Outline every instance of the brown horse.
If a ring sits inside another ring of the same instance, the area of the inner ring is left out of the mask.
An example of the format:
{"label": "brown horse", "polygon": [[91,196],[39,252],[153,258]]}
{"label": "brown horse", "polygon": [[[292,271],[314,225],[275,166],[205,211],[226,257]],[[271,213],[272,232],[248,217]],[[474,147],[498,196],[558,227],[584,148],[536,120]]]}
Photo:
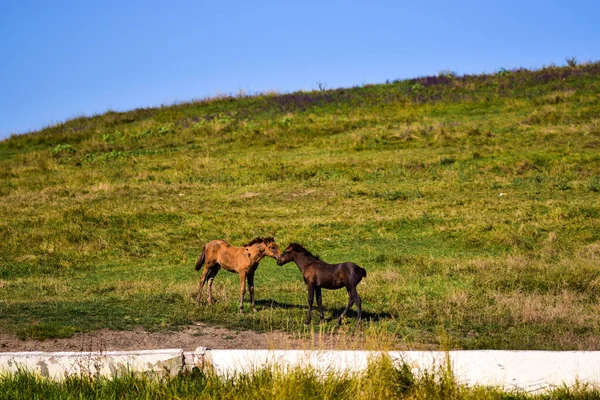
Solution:
{"label": "brown horse", "polygon": [[315,256],[299,244],[295,243],[291,243],[279,258],[277,264],[281,266],[291,261],[295,262],[302,273],[303,277],[308,289],[308,315],[305,323],[309,324],[311,320],[314,293],[316,293],[321,322],[324,320],[321,289],[338,289],[345,287],[348,292],[348,303],[346,308],[338,318],[338,323],[341,323],[343,317],[355,302],[357,306],[357,320],[361,321],[361,299],[356,290],[356,287],[364,276],[365,278],[367,274],[366,270],[354,263],[348,262],[337,264],[329,264]]}
{"label": "brown horse", "polygon": [[197,261],[195,267],[198,272],[204,263],[204,269],[200,281],[200,286],[196,301],[199,305],[204,284],[208,281],[208,302],[213,305],[215,302],[212,296],[212,285],[214,278],[221,267],[228,271],[238,273],[240,277],[240,301],[239,305],[240,313],[243,313],[243,300],[245,293],[245,284],[247,279],[249,288],[251,304],[253,311],[257,312],[254,302],[254,276],[260,260],[266,256],[272,257],[277,260],[281,255],[281,251],[275,243],[272,237],[263,238],[259,237],[252,240],[242,247],[233,246],[223,240],[213,240],[205,245],[202,252]]}

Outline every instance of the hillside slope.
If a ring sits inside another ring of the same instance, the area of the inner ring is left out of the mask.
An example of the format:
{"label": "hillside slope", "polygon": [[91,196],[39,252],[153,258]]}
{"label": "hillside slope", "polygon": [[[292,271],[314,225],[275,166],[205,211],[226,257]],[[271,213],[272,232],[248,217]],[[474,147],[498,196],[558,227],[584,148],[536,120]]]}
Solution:
{"label": "hillside slope", "polygon": [[[358,286],[369,328],[412,348],[447,343],[459,348],[598,349],[600,342],[599,310],[600,259],[600,62],[570,67],[549,67],[534,71],[520,69],[489,75],[465,76],[444,75],[336,90],[219,98],[164,107],[79,118],[0,142],[0,330],[28,338],[60,337],[97,329],[168,328],[200,321],[231,327],[308,333],[302,322],[307,307],[305,286],[295,265],[277,267],[272,259],[262,261],[255,280],[259,313],[237,314],[238,276],[221,271],[214,281],[216,306],[193,306],[198,277],[193,265],[204,242],[222,237],[239,246],[257,236],[274,236],[281,247],[297,241],[329,262],[354,261],[368,270],[368,278]],[[323,329],[335,328],[335,316],[345,306],[346,294],[344,290],[323,293],[329,322]],[[355,329],[351,322],[342,329]]]}

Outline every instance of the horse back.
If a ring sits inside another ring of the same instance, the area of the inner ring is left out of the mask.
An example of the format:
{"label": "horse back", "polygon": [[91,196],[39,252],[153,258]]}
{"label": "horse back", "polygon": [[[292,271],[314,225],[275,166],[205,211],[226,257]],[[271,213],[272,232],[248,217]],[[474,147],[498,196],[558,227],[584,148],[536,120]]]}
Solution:
{"label": "horse back", "polygon": [[233,247],[227,241],[219,239],[218,239],[210,241],[206,245],[206,247],[213,247],[217,248],[226,247]]}
{"label": "horse back", "polygon": [[312,264],[307,270],[307,272],[304,276],[306,282],[311,281],[315,282],[319,286],[328,289],[338,289],[344,287],[349,287],[356,286],[366,275],[366,270],[351,262],[347,262],[338,264],[330,264],[321,261],[321,262]]}
{"label": "horse back", "polygon": [[232,247],[227,241],[218,239],[220,240],[213,240],[207,243],[205,247],[205,256],[207,260],[213,260],[218,262],[224,252],[229,252]]}
{"label": "horse back", "polygon": [[226,270],[234,272],[234,271],[238,271],[239,266],[246,266],[248,263],[248,259],[244,251],[244,247],[233,246],[224,240],[213,240],[206,245],[206,261],[210,260],[217,263]]}

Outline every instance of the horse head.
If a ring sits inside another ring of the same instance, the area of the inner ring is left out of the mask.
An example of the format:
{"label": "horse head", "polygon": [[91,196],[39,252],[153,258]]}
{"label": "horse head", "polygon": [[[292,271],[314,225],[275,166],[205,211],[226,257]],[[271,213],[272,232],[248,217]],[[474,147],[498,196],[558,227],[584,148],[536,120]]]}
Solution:
{"label": "horse head", "polygon": [[281,256],[281,252],[279,248],[275,242],[273,237],[267,237],[263,238],[259,237],[254,239],[244,246],[250,246],[257,245],[261,246],[261,250],[263,251],[264,255],[274,258],[278,263]]}
{"label": "horse head", "polygon": [[281,255],[277,261],[277,265],[281,266],[292,261],[294,256],[294,252],[298,252],[298,248],[302,248],[303,249],[299,244],[295,243],[292,243],[288,245],[288,246],[285,250]]}

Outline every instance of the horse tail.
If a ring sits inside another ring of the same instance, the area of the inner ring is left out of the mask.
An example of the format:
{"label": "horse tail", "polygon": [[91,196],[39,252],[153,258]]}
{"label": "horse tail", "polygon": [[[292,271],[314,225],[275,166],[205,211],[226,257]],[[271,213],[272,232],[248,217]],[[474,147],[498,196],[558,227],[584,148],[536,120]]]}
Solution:
{"label": "horse tail", "polygon": [[203,247],[203,249],[195,265],[195,270],[198,271],[201,269],[205,261],[205,247]]}
{"label": "horse tail", "polygon": [[357,265],[356,271],[358,275],[361,279],[364,278],[366,278],[367,275],[367,271],[363,268]]}

